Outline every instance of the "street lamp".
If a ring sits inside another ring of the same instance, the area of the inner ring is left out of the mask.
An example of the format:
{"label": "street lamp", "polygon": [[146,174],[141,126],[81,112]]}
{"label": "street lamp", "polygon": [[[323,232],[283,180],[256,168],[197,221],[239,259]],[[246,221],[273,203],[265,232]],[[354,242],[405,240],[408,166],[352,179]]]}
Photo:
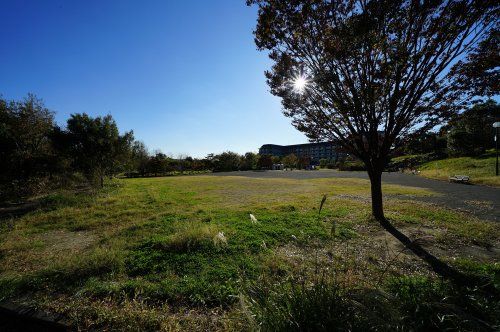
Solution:
{"label": "street lamp", "polygon": [[499,132],[500,122],[496,122],[492,125],[495,129],[495,140],[496,158],[496,176],[500,175],[499,174],[499,168],[498,151],[498,136]]}

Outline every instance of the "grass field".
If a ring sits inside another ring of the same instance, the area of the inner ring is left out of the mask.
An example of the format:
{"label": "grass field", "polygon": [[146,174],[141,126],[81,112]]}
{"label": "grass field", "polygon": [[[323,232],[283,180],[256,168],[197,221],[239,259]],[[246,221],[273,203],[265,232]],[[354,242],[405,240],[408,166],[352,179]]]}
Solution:
{"label": "grass field", "polygon": [[483,156],[477,157],[467,157],[451,158],[432,161],[423,164],[418,168],[423,176],[436,179],[444,180],[448,180],[449,176],[458,174],[459,175],[469,175],[472,183],[479,184],[496,186],[500,186],[500,177],[495,176],[495,157],[492,152]]}
{"label": "grass field", "polygon": [[[433,285],[436,280],[425,264],[408,253],[370,219],[369,183],[361,179],[316,179],[306,180],[205,176],[113,180],[106,190],[94,195],[59,193],[44,198],[42,208],[18,218],[0,221],[0,298],[25,303],[41,309],[64,314],[70,323],[82,329],[96,328],[126,330],[256,330],[260,325],[263,330],[287,329],[284,311],[301,308],[294,316],[312,324],[314,315],[321,318],[351,317],[353,306],[345,303],[346,294],[356,291],[385,289],[403,302],[393,317],[399,317],[415,300],[412,287],[424,287],[425,294],[442,295]],[[411,197],[435,194],[424,189],[384,185],[387,216],[406,233],[442,258],[462,268],[492,274],[497,273],[499,233],[497,225],[429,204],[414,202]],[[318,213],[319,204],[324,193],[328,198],[322,211]],[[325,313],[316,310],[326,308],[335,308]],[[311,280],[312,288],[304,286],[306,280]],[[338,320],[324,326],[339,326]],[[258,222],[251,222],[250,214],[254,215]],[[299,277],[304,287],[296,287]],[[387,300],[387,305],[397,300]]]}

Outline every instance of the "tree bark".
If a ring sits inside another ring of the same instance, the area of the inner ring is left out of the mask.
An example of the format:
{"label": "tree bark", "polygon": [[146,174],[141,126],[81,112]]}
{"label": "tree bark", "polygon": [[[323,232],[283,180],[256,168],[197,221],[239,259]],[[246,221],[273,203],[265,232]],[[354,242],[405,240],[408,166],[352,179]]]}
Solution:
{"label": "tree bark", "polygon": [[372,214],[376,220],[380,220],[385,219],[383,207],[382,192],[381,182],[382,170],[376,169],[369,169],[368,173],[369,175],[371,187],[372,210]]}

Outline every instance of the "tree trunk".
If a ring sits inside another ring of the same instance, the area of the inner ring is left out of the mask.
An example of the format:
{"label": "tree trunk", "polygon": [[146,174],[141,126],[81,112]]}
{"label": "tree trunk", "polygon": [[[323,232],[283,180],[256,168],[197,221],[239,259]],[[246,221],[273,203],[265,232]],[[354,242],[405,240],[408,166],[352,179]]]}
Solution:
{"label": "tree trunk", "polygon": [[408,249],[412,251],[416,255],[427,263],[432,269],[435,272],[441,276],[451,280],[460,285],[467,286],[480,283],[482,280],[468,276],[453,268],[430,253],[418,244],[413,241],[391,224],[390,221],[385,218],[383,208],[381,181],[382,169],[372,168],[368,168],[368,172],[371,184],[372,208],[372,216],[378,221],[381,226],[398,240]]}
{"label": "tree trunk", "polygon": [[104,177],[102,174],[100,177],[100,183],[102,189],[104,186]]}
{"label": "tree trunk", "polygon": [[370,180],[371,186],[372,211],[372,214],[376,220],[380,220],[385,219],[383,208],[382,191],[381,183],[382,169],[370,169],[368,172]]}

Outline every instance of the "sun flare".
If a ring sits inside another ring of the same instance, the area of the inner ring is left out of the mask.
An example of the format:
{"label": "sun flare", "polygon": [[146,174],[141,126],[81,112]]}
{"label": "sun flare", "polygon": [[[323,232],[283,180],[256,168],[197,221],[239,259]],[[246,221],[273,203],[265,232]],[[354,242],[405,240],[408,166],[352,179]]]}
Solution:
{"label": "sun flare", "polygon": [[293,87],[294,91],[298,93],[302,93],[306,88],[308,82],[306,78],[303,76],[297,76],[293,81]]}

